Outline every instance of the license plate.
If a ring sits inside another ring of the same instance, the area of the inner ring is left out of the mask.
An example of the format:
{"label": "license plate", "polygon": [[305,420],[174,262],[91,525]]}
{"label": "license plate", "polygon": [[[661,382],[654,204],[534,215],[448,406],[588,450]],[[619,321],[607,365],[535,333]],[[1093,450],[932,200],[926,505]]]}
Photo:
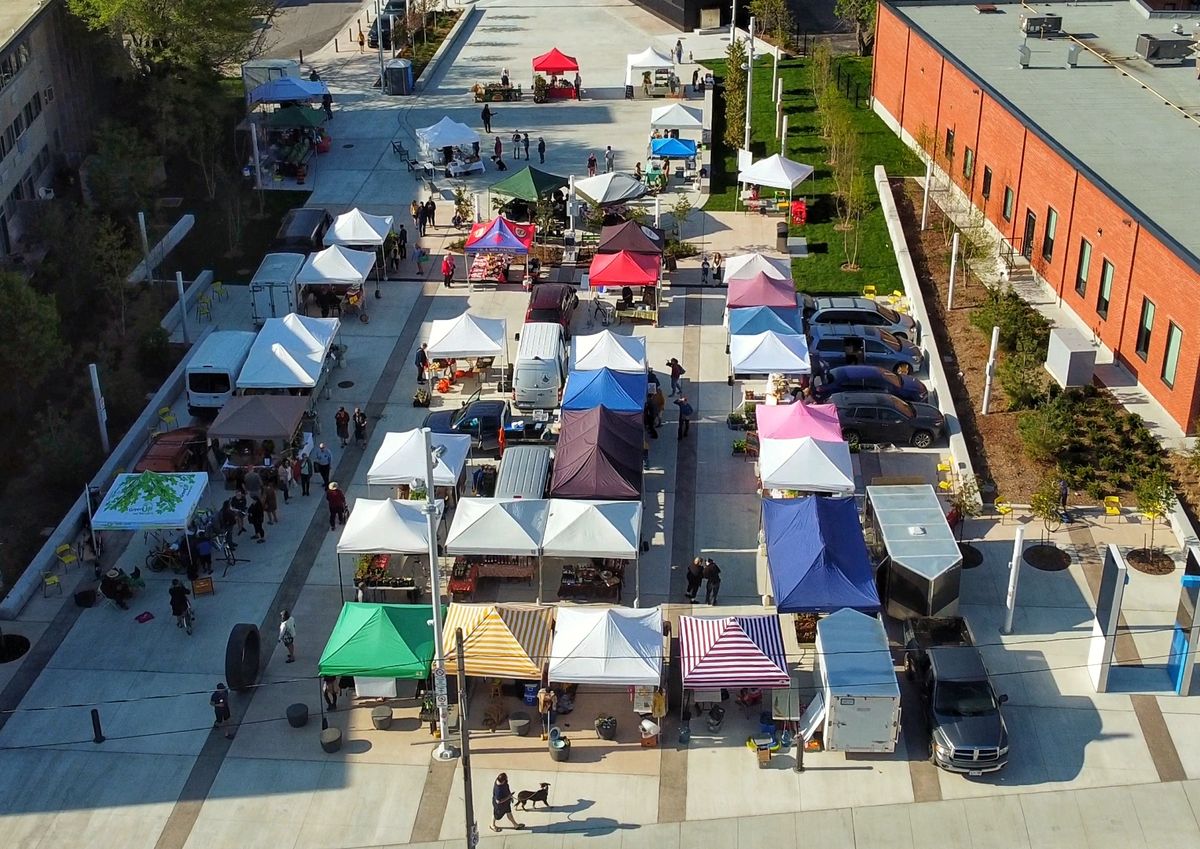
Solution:
{"label": "license plate", "polygon": [[983,774],[981,770],[968,770],[968,775],[972,777],[978,777]]}

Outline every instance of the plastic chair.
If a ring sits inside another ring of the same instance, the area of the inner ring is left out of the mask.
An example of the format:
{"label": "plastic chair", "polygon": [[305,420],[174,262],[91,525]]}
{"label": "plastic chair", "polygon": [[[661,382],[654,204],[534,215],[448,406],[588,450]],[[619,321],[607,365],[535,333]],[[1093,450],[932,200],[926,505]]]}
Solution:
{"label": "plastic chair", "polygon": [[211,307],[211,300],[206,294],[197,299],[196,310],[197,319],[202,319],[206,318],[211,321],[212,320]]}
{"label": "plastic chair", "polygon": [[214,281],[211,288],[213,292],[220,301],[224,301],[228,299],[228,293],[222,281]]}
{"label": "plastic chair", "polygon": [[1013,514],[1013,507],[1007,500],[1000,498],[996,498],[994,504],[996,511],[1000,517],[1001,524],[1004,524],[1007,518]]}
{"label": "plastic chair", "polygon": [[58,561],[64,568],[64,573],[69,566],[78,564],[78,557],[73,548],[70,544],[65,543],[55,548],[55,554]]}
{"label": "plastic chair", "polygon": [[174,428],[177,423],[176,417],[171,408],[169,407],[162,407],[158,412],[159,419],[162,424],[170,428]]}
{"label": "plastic chair", "polygon": [[51,587],[56,588],[60,596],[63,593],[61,581],[58,575],[52,572],[43,571],[43,597],[47,597]]}
{"label": "plastic chair", "polygon": [[863,291],[863,297],[873,300],[877,297],[877,290],[875,285],[869,284],[864,286]]}
{"label": "plastic chair", "polygon": [[1105,521],[1107,522],[1109,517],[1116,517],[1117,521],[1120,522],[1121,512],[1121,503],[1119,497],[1115,496],[1105,496],[1103,502],[1105,514]]}

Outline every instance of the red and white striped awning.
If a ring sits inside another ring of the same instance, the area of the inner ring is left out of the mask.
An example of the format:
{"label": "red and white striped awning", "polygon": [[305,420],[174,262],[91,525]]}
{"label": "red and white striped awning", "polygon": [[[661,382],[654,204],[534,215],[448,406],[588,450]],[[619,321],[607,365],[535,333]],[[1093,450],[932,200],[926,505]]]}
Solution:
{"label": "red and white striped awning", "polygon": [[680,617],[683,687],[690,689],[710,689],[739,687],[786,688],[791,686],[778,615],[711,617]]}

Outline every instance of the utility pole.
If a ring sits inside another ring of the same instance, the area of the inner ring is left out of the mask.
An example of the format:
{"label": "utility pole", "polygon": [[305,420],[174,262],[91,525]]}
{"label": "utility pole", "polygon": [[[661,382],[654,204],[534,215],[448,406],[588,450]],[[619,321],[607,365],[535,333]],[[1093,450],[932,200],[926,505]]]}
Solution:
{"label": "utility pole", "polygon": [[[446,678],[445,654],[442,630],[441,591],[437,544],[438,505],[435,496],[434,461],[431,429],[427,427],[422,429],[426,469],[426,502],[425,509],[428,525],[428,555],[430,563],[430,576],[432,604],[432,620],[435,654],[433,669],[440,741],[434,752],[434,757],[439,760],[451,760],[457,755],[448,739],[448,696]],[[465,717],[460,716],[460,726],[466,723]]]}
{"label": "utility pole", "polygon": [[466,833],[468,849],[474,849],[479,841],[478,829],[473,808],[472,783],[468,725],[466,721],[466,712],[465,701],[466,687],[464,637],[462,629],[458,628],[455,636],[457,659],[457,670],[460,740],[464,789]]}

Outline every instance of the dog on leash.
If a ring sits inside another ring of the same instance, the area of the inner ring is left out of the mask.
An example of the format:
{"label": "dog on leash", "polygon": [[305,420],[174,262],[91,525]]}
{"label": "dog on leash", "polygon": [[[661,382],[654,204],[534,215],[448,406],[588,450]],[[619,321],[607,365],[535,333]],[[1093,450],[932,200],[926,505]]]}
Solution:
{"label": "dog on leash", "polygon": [[539,785],[539,789],[535,791],[520,791],[517,795],[517,802],[516,807],[522,810],[527,810],[526,805],[532,803],[535,809],[538,802],[541,802],[545,807],[549,808],[548,799],[548,792],[551,785],[544,782]]}

